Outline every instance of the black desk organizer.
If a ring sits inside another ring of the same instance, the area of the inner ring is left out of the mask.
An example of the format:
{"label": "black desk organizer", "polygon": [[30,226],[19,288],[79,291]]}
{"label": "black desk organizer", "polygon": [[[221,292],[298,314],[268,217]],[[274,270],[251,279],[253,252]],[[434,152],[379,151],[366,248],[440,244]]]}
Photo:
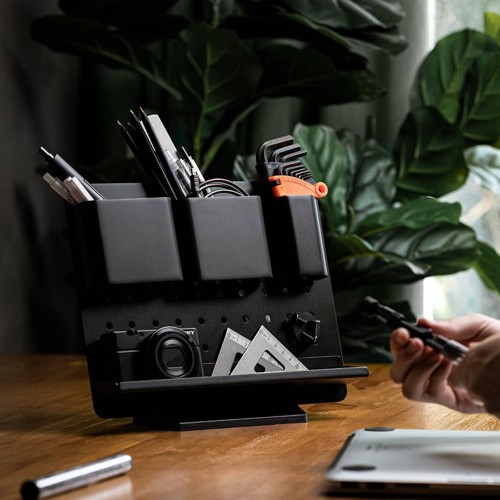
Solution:
{"label": "black desk organizer", "polygon": [[[89,375],[95,412],[102,418],[133,416],[136,422],[190,429],[308,421],[298,404],[340,401],[346,396],[345,378],[367,376],[366,367],[344,367],[317,202],[312,196],[268,197],[258,195],[258,184],[246,185],[251,197],[188,198],[174,203],[169,198],[148,198],[141,184],[105,184],[97,186],[107,199],[68,206],[68,223],[78,285]],[[228,327],[251,340],[262,324],[310,370],[258,373],[246,375],[210,376],[225,332]],[[165,378],[150,373],[144,351],[145,339],[164,325],[197,330],[203,376]],[[305,312],[320,320],[320,332],[316,343],[301,343],[293,315]]]}

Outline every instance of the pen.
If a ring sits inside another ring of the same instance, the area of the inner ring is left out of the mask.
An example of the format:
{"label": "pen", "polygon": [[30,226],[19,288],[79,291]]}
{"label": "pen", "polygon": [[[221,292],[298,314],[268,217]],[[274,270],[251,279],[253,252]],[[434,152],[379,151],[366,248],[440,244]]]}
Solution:
{"label": "pen", "polygon": [[56,193],[67,202],[71,204],[75,204],[76,200],[72,197],[70,192],[68,190],[60,181],[60,180],[52,176],[50,173],[46,172],[43,176],[43,178]]}
{"label": "pen", "polygon": [[64,181],[67,177],[76,177],[84,186],[94,200],[103,200],[104,198],[94,187],[59,155],[53,155],[44,148],[42,147],[38,150],[47,163],[47,168],[52,175]]}
{"label": "pen", "polygon": [[126,454],[117,454],[98,460],[26,481],[22,484],[20,492],[23,500],[34,500],[53,496],[74,489],[92,484],[130,471],[132,467],[132,458]]}

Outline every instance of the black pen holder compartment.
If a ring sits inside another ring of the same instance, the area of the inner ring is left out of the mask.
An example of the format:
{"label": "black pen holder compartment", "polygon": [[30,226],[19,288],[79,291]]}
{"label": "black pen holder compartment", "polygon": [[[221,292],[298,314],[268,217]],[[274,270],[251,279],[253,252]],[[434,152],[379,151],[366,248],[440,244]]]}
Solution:
{"label": "black pen holder compartment", "polygon": [[318,202],[313,196],[284,196],[266,199],[265,206],[265,220],[271,255],[273,274],[276,278],[302,278],[321,279],[328,276],[328,262],[325,248]]}
{"label": "black pen holder compartment", "polygon": [[112,199],[89,202],[69,207],[69,228],[72,233],[73,252],[76,258],[77,279],[84,289],[100,286],[179,281],[183,280],[183,276],[172,210],[172,201],[167,198],[131,198],[129,199]]}
{"label": "black pen holder compartment", "polygon": [[192,279],[204,281],[235,280],[272,278],[272,271],[263,216],[261,198],[257,196],[235,197],[189,198],[176,203],[176,225],[181,242],[184,270]]}

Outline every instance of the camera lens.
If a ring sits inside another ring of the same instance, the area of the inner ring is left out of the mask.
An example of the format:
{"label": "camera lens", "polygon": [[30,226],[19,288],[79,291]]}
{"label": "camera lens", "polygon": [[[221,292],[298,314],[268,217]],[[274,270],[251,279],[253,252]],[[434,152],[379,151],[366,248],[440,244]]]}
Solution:
{"label": "camera lens", "polygon": [[179,328],[173,327],[163,327],[154,332],[148,340],[147,351],[148,361],[153,370],[163,376],[170,378],[188,377],[194,374],[198,367],[197,346],[191,336]]}

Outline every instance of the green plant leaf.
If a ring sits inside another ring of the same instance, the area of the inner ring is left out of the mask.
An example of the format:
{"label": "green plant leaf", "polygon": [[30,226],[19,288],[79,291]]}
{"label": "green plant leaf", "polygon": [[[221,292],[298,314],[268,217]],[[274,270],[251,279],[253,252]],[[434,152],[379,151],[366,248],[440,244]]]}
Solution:
{"label": "green plant leaf", "polygon": [[356,221],[365,218],[368,214],[389,208],[394,199],[396,191],[395,183],[396,169],[391,155],[372,139],[366,140],[347,130],[339,132],[339,137],[346,148],[348,155],[350,167],[350,178],[348,198],[347,202],[354,213]]}
{"label": "green plant leaf", "polygon": [[382,90],[378,85],[373,74],[366,70],[341,71],[334,64],[331,59],[320,52],[312,49],[299,49],[286,45],[272,45],[258,53],[263,63],[263,73],[259,88],[259,96],[271,97],[295,96],[305,99],[318,106],[369,100],[382,94]]}
{"label": "green plant leaf", "polygon": [[410,283],[422,279],[431,268],[430,264],[413,262],[401,255],[385,252],[383,248],[379,249],[375,247],[368,241],[359,235],[352,233],[341,235],[329,232],[326,239],[331,272],[335,286],[336,293],[341,291],[363,286],[384,283]]}
{"label": "green plant leaf", "polygon": [[329,188],[329,194],[321,200],[329,231],[341,234],[345,232],[347,228],[348,211],[346,202],[349,184],[349,161],[345,147],[332,128],[323,125],[307,126],[298,123],[293,132],[294,139],[309,153],[302,160],[304,164],[309,170],[315,180],[324,182]]}
{"label": "green plant leaf", "polygon": [[461,116],[459,125],[466,139],[469,144],[486,144],[495,142],[500,137],[500,50],[480,55],[472,64],[467,74],[462,100]]}
{"label": "green plant leaf", "polygon": [[497,43],[500,43],[500,15],[494,12],[484,12],[484,32],[488,35],[495,39]]}
{"label": "green plant leaf", "polygon": [[485,285],[491,290],[500,293],[500,257],[495,249],[485,242],[479,242],[480,255],[474,266],[479,276]]}
{"label": "green plant leaf", "polygon": [[500,150],[488,145],[480,145],[466,149],[464,154],[470,173],[471,178],[479,185],[500,196]]}
{"label": "green plant leaf", "polygon": [[284,5],[289,9],[319,24],[327,26],[333,29],[349,29],[388,28],[400,22],[405,15],[398,0],[375,1],[333,0],[282,0]]}
{"label": "green plant leaf", "polygon": [[113,31],[109,29],[101,23],[87,19],[62,16],[45,16],[34,21],[31,26],[31,34],[33,38],[43,43],[55,51],[64,52],[83,57],[89,57],[110,67],[130,70],[148,79],[178,100],[181,96],[165,77],[164,70],[155,56],[139,41],[131,35],[117,30]]}
{"label": "green plant leaf", "polygon": [[420,229],[400,228],[383,231],[373,232],[366,238],[376,250],[385,254],[406,259],[416,265],[430,266],[425,275],[429,276],[451,274],[470,268],[479,256],[479,252],[475,232],[469,227],[462,224],[438,223]]}
{"label": "green plant leaf", "polygon": [[195,160],[199,163],[203,144],[212,131],[214,124],[228,109],[255,93],[260,77],[261,69],[259,60],[241,41],[233,31],[222,29],[214,29],[203,23],[193,23],[190,27],[181,33],[180,37],[184,44],[179,69],[184,99],[191,117],[194,133],[193,150]]}
{"label": "green plant leaf", "polygon": [[397,187],[399,188],[398,197],[406,198],[418,195],[427,195],[438,197],[457,189],[465,182],[468,172],[463,155],[464,143],[462,134],[455,126],[450,124],[434,108],[420,108],[414,110],[408,115],[400,129],[396,142],[395,151],[396,164],[398,168]]}
{"label": "green plant leaf", "polygon": [[455,123],[459,117],[460,103],[460,97],[464,84],[467,71],[475,59],[480,56],[486,51],[499,51],[498,44],[490,37],[482,33],[471,30],[464,30],[447,36],[440,40],[426,58],[420,68],[413,91],[411,101],[411,108],[417,108],[423,106],[430,106],[435,108],[451,123]]}
{"label": "green plant leaf", "polygon": [[391,230],[397,228],[407,228],[417,230],[425,228],[437,223],[443,223],[458,224],[461,214],[461,206],[458,202],[452,203],[445,203],[429,197],[421,197],[406,202],[395,208],[388,209],[374,213],[365,218],[356,226],[355,231],[365,238],[369,235],[381,231]]}

